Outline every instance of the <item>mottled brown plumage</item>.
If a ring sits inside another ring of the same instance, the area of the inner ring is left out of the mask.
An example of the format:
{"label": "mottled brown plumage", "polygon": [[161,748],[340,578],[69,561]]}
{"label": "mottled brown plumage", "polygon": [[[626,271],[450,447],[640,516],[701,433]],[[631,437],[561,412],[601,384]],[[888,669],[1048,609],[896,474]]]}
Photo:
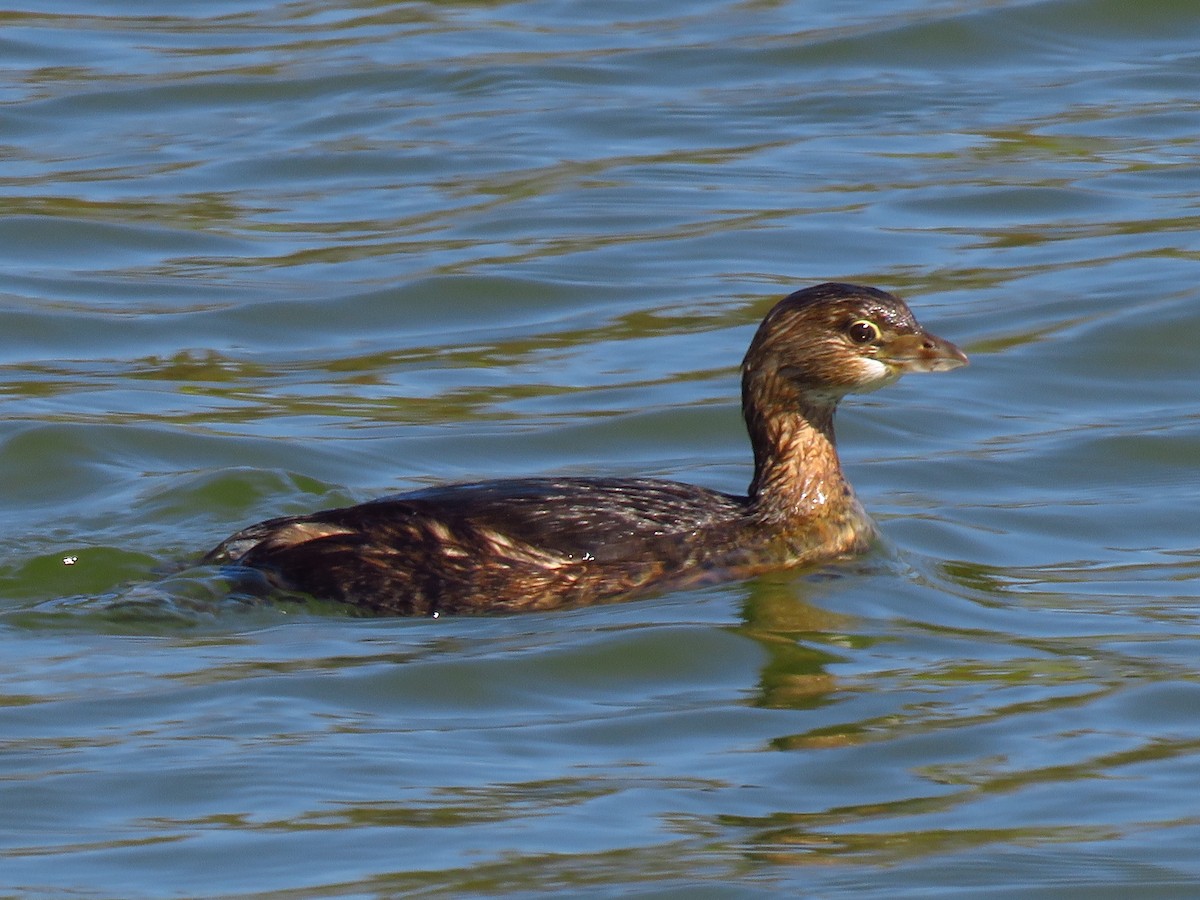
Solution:
{"label": "mottled brown plumage", "polygon": [[455,485],[407,493],[356,506],[267,521],[242,530],[209,553],[205,561],[258,569],[276,586],[350,604],[375,613],[404,615],[531,610],[599,602],[662,588],[744,577],[763,571],[827,560],[864,550],[875,530],[843,475],[836,452],[833,422],[837,402],[847,393],[875,390],[910,372],[951,370],[968,362],[959,348],[924,331],[900,299],[870,287],[830,283],[798,291],[776,304],[760,326],[743,361],[743,410],[754,453],[755,472],[747,496],[734,496],[681,483],[648,479],[534,478]]}

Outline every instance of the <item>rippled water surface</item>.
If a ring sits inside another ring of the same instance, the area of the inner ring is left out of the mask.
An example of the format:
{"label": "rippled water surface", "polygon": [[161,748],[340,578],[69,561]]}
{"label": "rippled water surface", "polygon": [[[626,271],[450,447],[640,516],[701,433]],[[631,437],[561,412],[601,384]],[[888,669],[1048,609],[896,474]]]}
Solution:
{"label": "rippled water surface", "polygon": [[[515,895],[1177,897],[1200,891],[1199,400],[1195,335],[1200,331],[1200,6],[1184,0],[750,2],[64,3],[0,12],[0,896],[276,898]],[[750,471],[737,405],[737,364],[757,320],[782,293],[833,278],[900,291],[929,327],[966,347],[973,367],[849,401],[839,417],[844,462],[884,535],[870,555],[849,564],[556,614],[428,621],[359,619],[330,604],[250,603],[195,555],[250,521],[449,480],[542,473],[651,474],[741,491]]]}

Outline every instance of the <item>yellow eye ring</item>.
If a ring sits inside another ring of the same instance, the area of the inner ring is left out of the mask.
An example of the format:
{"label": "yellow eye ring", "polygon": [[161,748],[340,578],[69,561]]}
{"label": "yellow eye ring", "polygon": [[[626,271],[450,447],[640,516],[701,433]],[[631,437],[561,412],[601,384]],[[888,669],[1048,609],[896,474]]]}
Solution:
{"label": "yellow eye ring", "polygon": [[878,340],[881,336],[881,331],[877,325],[870,321],[866,320],[856,320],[848,326],[847,333],[851,340],[859,344],[866,344]]}

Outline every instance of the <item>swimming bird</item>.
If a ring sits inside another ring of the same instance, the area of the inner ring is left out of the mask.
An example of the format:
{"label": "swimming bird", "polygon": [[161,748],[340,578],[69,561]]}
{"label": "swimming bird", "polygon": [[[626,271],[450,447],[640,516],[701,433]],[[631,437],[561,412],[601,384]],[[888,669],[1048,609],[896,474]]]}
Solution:
{"label": "swimming bird", "polygon": [[875,391],[909,373],[947,371],[967,364],[967,356],[953,344],[922,329],[902,299],[873,287],[827,282],[799,290],[776,303],[759,326],[742,363],[742,405],[755,465],[746,495],[734,495],[674,481],[643,478],[535,477],[449,485],[403,493],[349,507],[271,519],[239,531],[207,554],[204,562],[257,570],[276,588],[342,602],[375,614],[430,615],[541,610],[621,599],[669,588],[749,577],[767,571],[828,561],[865,551],[876,531],[842,472],[836,448],[833,415],[845,394]]}

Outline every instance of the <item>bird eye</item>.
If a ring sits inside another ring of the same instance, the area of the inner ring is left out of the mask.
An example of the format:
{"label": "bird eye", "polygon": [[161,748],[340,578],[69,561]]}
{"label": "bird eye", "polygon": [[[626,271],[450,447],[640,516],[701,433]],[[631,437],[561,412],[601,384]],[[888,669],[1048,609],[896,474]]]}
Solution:
{"label": "bird eye", "polygon": [[881,335],[879,327],[872,322],[865,320],[857,320],[848,327],[847,332],[850,338],[855,342],[861,344],[865,344],[879,339]]}

